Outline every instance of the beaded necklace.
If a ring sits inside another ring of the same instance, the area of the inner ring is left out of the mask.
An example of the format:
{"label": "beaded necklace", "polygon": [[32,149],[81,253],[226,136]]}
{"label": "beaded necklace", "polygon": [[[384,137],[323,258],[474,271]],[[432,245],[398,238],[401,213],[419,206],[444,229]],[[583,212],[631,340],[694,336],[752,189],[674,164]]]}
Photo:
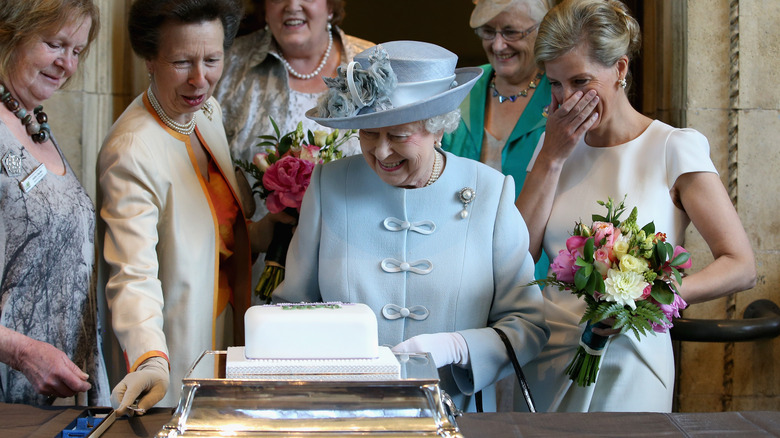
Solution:
{"label": "beaded necklace", "polygon": [[432,172],[430,176],[425,185],[427,187],[434,183],[440,176],[442,172],[442,162],[441,153],[434,149],[435,155]]}
{"label": "beaded necklace", "polygon": [[165,112],[159,103],[150,86],[147,91],[147,95],[154,110],[166,126],[179,133],[188,136],[193,133],[196,126],[196,118],[194,113],[189,122],[185,124],[178,123],[169,117]]}
{"label": "beaded necklace", "polygon": [[516,94],[508,96],[505,96],[499,93],[495,85],[495,74],[491,79],[489,86],[492,90],[492,97],[498,97],[499,103],[503,103],[506,101],[515,102],[518,97],[527,97],[528,93],[530,89],[535,89],[538,85],[540,80],[545,72],[538,72],[533,79],[532,79],[527,87]]}
{"label": "beaded necklace", "polygon": [[333,43],[333,38],[332,33],[330,30],[330,23],[328,26],[328,45],[326,50],[321,61],[316,69],[312,72],[308,74],[302,74],[293,69],[293,68],[289,63],[284,57],[280,50],[278,54],[286,70],[293,76],[299,79],[306,80],[310,79],[318,75],[322,70],[325,66],[331,52]]}
{"label": "beaded necklace", "polygon": [[21,122],[25,127],[27,132],[35,143],[44,143],[50,138],[51,133],[47,115],[43,111],[43,107],[40,105],[33,110],[33,114],[29,114],[26,109],[22,107],[20,103],[15,99],[4,85],[0,84],[0,99],[4,104],[8,110],[12,112]]}

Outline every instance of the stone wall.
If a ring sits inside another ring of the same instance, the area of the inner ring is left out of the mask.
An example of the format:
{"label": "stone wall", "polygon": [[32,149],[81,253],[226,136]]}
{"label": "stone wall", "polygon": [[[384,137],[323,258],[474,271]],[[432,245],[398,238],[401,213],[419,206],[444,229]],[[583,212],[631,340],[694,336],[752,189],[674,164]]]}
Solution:
{"label": "stone wall", "polygon": [[[766,298],[780,304],[780,294],[776,286],[780,278],[780,239],[777,234],[780,229],[778,190],[780,186],[780,148],[775,144],[780,136],[780,90],[777,86],[780,67],[780,2],[774,0],[688,0],[687,19],[686,106],[684,110],[687,125],[704,133],[710,141],[712,157],[736,205],[755,252],[759,282],[754,289],[726,298],[693,306],[684,313],[687,318],[741,318],[745,308],[756,299]],[[710,344],[682,343],[679,358],[681,371],[678,377],[680,411],[775,410],[780,408],[780,339],[730,344]],[[689,228],[686,245],[693,253],[695,264],[700,266],[712,259],[706,245],[695,230]]]}

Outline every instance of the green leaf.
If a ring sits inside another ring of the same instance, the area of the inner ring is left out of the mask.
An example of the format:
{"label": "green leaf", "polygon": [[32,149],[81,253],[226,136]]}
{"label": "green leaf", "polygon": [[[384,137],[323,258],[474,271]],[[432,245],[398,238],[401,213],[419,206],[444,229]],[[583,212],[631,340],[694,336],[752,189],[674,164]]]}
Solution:
{"label": "green leaf", "polygon": [[307,134],[308,144],[313,145],[315,144],[314,139],[314,135],[312,131],[310,130],[308,130]]}
{"label": "green leaf", "polygon": [[667,250],[663,242],[659,242],[655,247],[656,250],[657,260],[659,266],[664,263],[667,259],[668,257]]}
{"label": "green leaf", "polygon": [[605,292],[605,287],[604,280],[601,275],[600,273],[596,272],[596,275],[593,276],[596,278],[595,290],[602,294],[606,293]]}
{"label": "green leaf", "polygon": [[690,254],[686,252],[684,252],[679,254],[671,260],[670,265],[673,266],[679,266],[687,262],[690,258]]}
{"label": "green leaf", "polygon": [[591,265],[591,273],[594,275],[590,275],[586,286],[586,292],[590,295],[592,295],[595,289],[596,285],[596,278],[600,278],[600,274],[597,273],[599,272],[593,272],[592,267]]}
{"label": "green leaf", "polygon": [[279,138],[280,136],[280,130],[277,124],[272,117],[269,117],[269,118],[274,129],[275,135],[276,133],[276,138]]}
{"label": "green leaf", "polygon": [[666,304],[668,305],[674,302],[674,293],[669,287],[666,282],[660,280],[656,280],[653,284],[651,291],[651,296],[657,301],[662,304]]}
{"label": "green leaf", "polygon": [[584,267],[576,272],[574,280],[576,288],[580,290],[585,290],[589,279],[590,274],[585,272],[586,268]]}
{"label": "green leaf", "polygon": [[[671,271],[677,283],[678,284],[682,284],[682,276],[680,272],[675,267],[671,267]],[[672,288],[673,286],[676,290],[676,288],[672,283]]]}
{"label": "green leaf", "polygon": [[583,257],[587,262],[591,262],[592,263],[594,259],[594,238],[592,237],[587,239],[584,248],[584,257]]}
{"label": "green leaf", "polygon": [[592,217],[592,221],[595,222],[607,222],[607,218],[603,216],[595,214],[593,214]]}
{"label": "green leaf", "polygon": [[651,222],[647,224],[640,230],[644,231],[647,236],[650,236],[655,234],[655,229],[654,222]]}

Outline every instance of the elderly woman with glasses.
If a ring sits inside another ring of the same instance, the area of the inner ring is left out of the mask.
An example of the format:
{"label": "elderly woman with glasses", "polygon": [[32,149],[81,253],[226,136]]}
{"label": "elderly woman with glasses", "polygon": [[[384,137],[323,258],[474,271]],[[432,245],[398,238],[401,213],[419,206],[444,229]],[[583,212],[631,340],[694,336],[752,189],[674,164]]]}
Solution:
{"label": "elderly woman with glasses", "polygon": [[531,360],[546,342],[548,329],[544,321],[538,288],[526,285],[533,279],[533,262],[527,251],[527,235],[522,218],[514,205],[515,192],[513,179],[473,160],[461,158],[441,150],[438,144],[445,130],[452,130],[459,121],[458,106],[483,71],[478,68],[455,69],[457,56],[437,45],[399,40],[364,51],[334,79],[328,79],[329,93],[307,116],[328,127],[358,130],[362,154],[316,167],[304,198],[299,224],[288,253],[286,280],[274,294],[276,301],[333,301],[366,303],[376,314],[379,326],[379,344],[390,346],[397,352],[430,352],[441,377],[443,388],[462,409],[476,407],[472,395],[483,388],[485,410],[494,410],[493,383],[511,373],[510,359],[495,327],[508,336],[521,364]]}
{"label": "elderly woman with glasses", "polygon": [[[533,49],[539,23],[550,8],[550,0],[478,0],[471,16],[470,25],[480,39],[490,64],[481,65],[484,73],[460,107],[462,120],[456,131],[443,137],[442,148],[457,155],[478,160],[514,178],[518,195],[525,179],[528,164],[538,141],[545,128],[545,108],[550,102],[550,87],[544,72],[536,66],[533,56]],[[546,257],[537,264],[536,275],[540,279],[546,275],[548,263]]]}

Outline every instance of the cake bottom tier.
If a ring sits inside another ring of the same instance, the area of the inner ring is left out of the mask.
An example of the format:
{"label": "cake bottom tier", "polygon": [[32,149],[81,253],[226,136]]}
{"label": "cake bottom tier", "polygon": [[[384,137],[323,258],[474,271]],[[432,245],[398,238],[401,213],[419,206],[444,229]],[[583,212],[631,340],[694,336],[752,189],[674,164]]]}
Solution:
{"label": "cake bottom tier", "polygon": [[294,378],[298,380],[314,379],[319,380],[373,380],[396,379],[400,378],[400,364],[395,356],[388,347],[379,347],[379,357],[372,359],[246,359],[244,352],[244,347],[229,347],[226,360],[226,377],[236,379],[249,378],[268,379],[272,380]]}

